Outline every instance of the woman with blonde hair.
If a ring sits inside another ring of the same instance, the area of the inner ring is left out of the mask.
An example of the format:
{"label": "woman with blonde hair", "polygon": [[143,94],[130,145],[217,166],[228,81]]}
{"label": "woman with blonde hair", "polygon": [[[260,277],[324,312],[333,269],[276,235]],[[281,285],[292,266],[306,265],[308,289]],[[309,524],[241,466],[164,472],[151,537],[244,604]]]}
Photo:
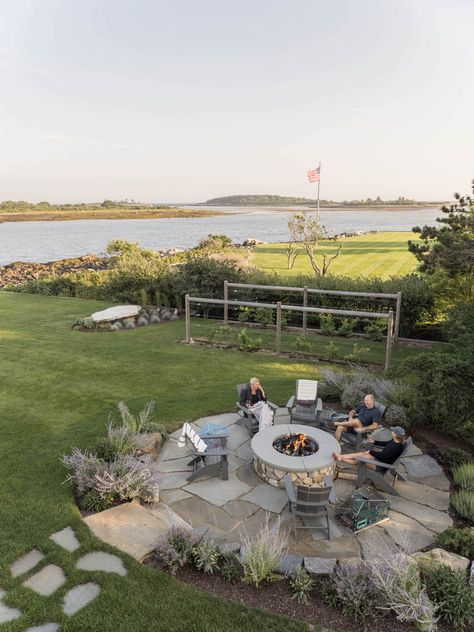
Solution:
{"label": "woman with blonde hair", "polygon": [[240,404],[250,409],[259,422],[259,431],[266,427],[273,426],[273,411],[267,403],[267,398],[259,380],[257,377],[252,377],[249,383],[242,390],[240,396]]}

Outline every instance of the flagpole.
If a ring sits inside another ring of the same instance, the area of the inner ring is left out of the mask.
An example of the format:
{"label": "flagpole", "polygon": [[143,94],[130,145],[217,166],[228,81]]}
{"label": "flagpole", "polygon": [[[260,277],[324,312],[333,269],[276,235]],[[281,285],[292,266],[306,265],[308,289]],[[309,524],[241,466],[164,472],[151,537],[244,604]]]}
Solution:
{"label": "flagpole", "polygon": [[320,218],[320,189],[321,169],[321,161],[319,161],[319,174],[317,192],[317,220],[319,224]]}

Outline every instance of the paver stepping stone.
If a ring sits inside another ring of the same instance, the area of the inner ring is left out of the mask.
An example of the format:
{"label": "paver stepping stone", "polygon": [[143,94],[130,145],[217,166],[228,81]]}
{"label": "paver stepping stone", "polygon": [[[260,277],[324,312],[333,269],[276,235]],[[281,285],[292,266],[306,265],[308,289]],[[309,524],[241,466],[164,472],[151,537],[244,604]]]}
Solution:
{"label": "paver stepping stone", "polygon": [[229,473],[234,472],[235,472],[240,469],[244,464],[245,466],[245,461],[239,458],[235,455],[232,454],[228,456],[228,469]]}
{"label": "paver stepping stone", "polygon": [[233,539],[241,539],[246,536],[252,537],[255,536],[266,523],[267,516],[268,517],[270,526],[274,525],[278,521],[278,517],[259,508],[258,511],[249,518],[243,521],[238,523],[232,534],[229,536]]}
{"label": "paver stepping stone", "polygon": [[[443,511],[447,511],[450,504],[450,496],[449,492],[440,490],[412,481],[402,482],[404,481],[397,481],[396,486],[396,491],[405,499]],[[392,495],[387,495],[385,496],[391,500],[395,497]]]}
{"label": "paver stepping stone", "polygon": [[51,535],[50,538],[52,540],[59,546],[70,552],[77,550],[81,546],[72,528],[69,526]]}
{"label": "paver stepping stone", "polygon": [[280,513],[288,502],[288,497],[286,491],[272,486],[263,482],[241,498],[244,500],[253,503],[261,507],[262,509],[276,513]]}
{"label": "paver stepping stone", "polygon": [[414,519],[391,510],[390,515],[390,520],[383,525],[384,529],[396,543],[396,544],[410,553],[420,550],[433,543],[435,539],[435,533],[427,529]]}
{"label": "paver stepping stone", "polygon": [[57,632],[59,629],[59,624],[55,623],[48,623],[46,624],[27,628],[25,632]]}
{"label": "paver stepping stone", "polygon": [[297,555],[288,554],[283,556],[280,560],[278,565],[277,572],[283,574],[290,574],[294,568],[301,567],[303,563],[303,556]]}
{"label": "paver stepping stone", "polygon": [[21,611],[16,608],[9,607],[2,603],[2,599],[7,593],[0,588],[0,624],[5,623],[18,619],[21,615]]}
{"label": "paver stepping stone", "polygon": [[77,561],[76,568],[89,571],[101,571],[115,573],[124,577],[127,573],[127,570],[124,565],[122,560],[115,555],[100,551],[97,551],[86,554]]}
{"label": "paver stepping stone", "polygon": [[185,528],[189,526],[185,521],[180,518],[173,509],[163,502],[158,502],[156,503],[148,503],[144,505],[144,508],[154,516],[159,519],[166,529],[167,529],[175,525]]}
{"label": "paver stepping stone", "polygon": [[239,458],[248,463],[252,463],[254,454],[251,446],[250,441],[248,442],[243,444],[238,448],[236,453]]}
{"label": "paver stepping stone", "polygon": [[49,564],[42,569],[23,583],[24,586],[31,589],[42,596],[50,596],[67,581],[65,575],[61,568],[53,564]]}
{"label": "paver stepping stone", "polygon": [[362,555],[364,559],[370,559],[374,557],[387,557],[395,553],[399,553],[400,551],[394,541],[384,530],[381,526],[374,526],[369,529],[366,529],[357,534],[357,538],[362,550]]}
{"label": "paver stepping stone", "polygon": [[64,597],[63,604],[63,610],[66,615],[71,616],[83,608],[96,598],[100,593],[101,589],[99,585],[91,582],[79,585],[68,591]]}
{"label": "paver stepping stone", "polygon": [[[140,561],[155,548],[156,542],[160,535],[168,530],[168,522],[155,515],[137,503],[126,503],[84,518],[84,520],[96,537],[126,553]],[[177,522],[181,520],[179,516],[175,514]],[[171,512],[171,508],[166,508]]]}
{"label": "paver stepping stone", "polygon": [[[327,539],[326,520],[322,515],[321,517],[309,518],[304,518],[303,521],[306,526],[324,527],[324,529],[319,529],[309,530],[310,533],[313,540],[322,540]],[[352,532],[344,526],[331,514],[329,518],[331,533],[331,537],[335,539],[343,536],[352,537]]]}
{"label": "paver stepping stone", "polygon": [[[187,479],[191,472],[191,468],[187,471],[164,474],[159,484],[160,490],[174,489],[182,487],[188,483]],[[158,464],[158,469],[160,468],[160,464]]]}
{"label": "paver stepping stone", "polygon": [[336,562],[336,558],[326,558],[305,556],[304,559],[304,566],[310,575],[325,575],[330,574],[333,572]]}
{"label": "paver stepping stone", "polygon": [[[165,473],[184,472],[186,471],[188,476],[192,472],[192,468],[187,464],[191,461],[191,457],[186,449],[186,454],[180,458],[161,461],[157,462],[156,465],[159,472]],[[162,485],[160,485],[160,490],[162,489]]]}
{"label": "paver stepping stone", "polygon": [[437,461],[431,456],[422,454],[418,456],[414,456],[403,459],[403,464],[407,471],[410,480],[424,484],[445,491],[449,491],[449,481]]}
{"label": "paver stepping stone", "polygon": [[340,558],[360,558],[358,541],[355,537],[344,536],[330,540],[312,540],[309,542],[300,542],[300,535],[297,544],[292,547],[292,552],[301,554],[305,556],[342,559]]}
{"label": "paver stepping stone", "polygon": [[177,488],[178,489],[162,490],[160,488],[160,497],[163,502],[169,505],[183,499],[191,497],[191,494],[181,489]]}
{"label": "paver stepping stone", "polygon": [[[179,447],[177,440],[170,437],[164,444],[162,449],[159,454],[159,462],[169,459],[183,457],[190,453],[189,449],[185,447]],[[181,430],[177,431],[178,439],[181,434]]]}
{"label": "paver stepping stone", "polygon": [[200,418],[192,424],[202,428],[209,423],[218,425],[223,427],[227,427],[237,423],[241,418],[238,413],[221,413],[223,414],[216,415]]}
{"label": "paver stepping stone", "polygon": [[229,502],[223,508],[230,516],[236,520],[244,520],[248,518],[252,515],[259,509],[258,505],[253,504],[243,500],[237,500]]}
{"label": "paver stepping stone", "polygon": [[235,474],[229,474],[229,479],[225,481],[219,478],[214,477],[207,480],[194,482],[187,485],[183,489],[190,493],[195,494],[217,506],[221,506],[230,501],[249,491],[250,487],[238,479]]}
{"label": "paver stepping stone", "polygon": [[245,443],[249,440],[249,434],[246,428],[237,425],[229,426],[230,435],[227,441],[227,448],[230,450],[236,450]]}
{"label": "paver stepping stone", "polygon": [[262,480],[256,473],[252,465],[250,463],[241,467],[236,473],[239,479],[250,487],[254,487],[262,484]]}
{"label": "paver stepping stone", "polygon": [[37,550],[33,549],[28,553],[24,555],[17,560],[11,565],[10,570],[13,577],[16,577],[26,573],[33,568],[44,558],[44,554]]}
{"label": "paver stepping stone", "polygon": [[419,448],[414,444],[412,444],[404,455],[404,459],[413,456],[417,456],[423,454],[422,450]]}
{"label": "paver stepping stone", "polygon": [[451,517],[446,512],[442,512],[436,509],[401,498],[392,496],[390,498],[390,509],[414,519],[428,529],[437,533],[441,533],[453,524]]}
{"label": "paver stepping stone", "polygon": [[[225,512],[224,509],[209,502],[203,500],[193,495],[192,497],[178,502],[173,505],[173,510],[177,512],[186,519],[186,515],[190,515],[195,518],[197,518],[205,524],[209,525],[213,528],[217,528],[223,531],[229,531],[235,527],[239,520],[235,519]],[[197,520],[193,520],[193,527]]]}

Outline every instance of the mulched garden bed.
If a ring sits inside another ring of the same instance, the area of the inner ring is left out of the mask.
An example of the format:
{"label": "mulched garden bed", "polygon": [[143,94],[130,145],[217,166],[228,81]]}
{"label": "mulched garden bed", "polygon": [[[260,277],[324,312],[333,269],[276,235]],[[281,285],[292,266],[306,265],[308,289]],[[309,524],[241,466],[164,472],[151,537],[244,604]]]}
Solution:
{"label": "mulched garden bed", "polygon": [[[227,582],[219,575],[205,575],[189,565],[179,570],[176,574],[176,578],[194,587],[230,600],[241,605],[263,609],[273,614],[285,615],[294,619],[298,619],[314,626],[318,624],[328,629],[349,632],[360,632],[364,630],[370,630],[374,632],[407,632],[416,630],[415,626],[398,621],[392,612],[381,613],[364,624],[347,617],[337,608],[332,608],[325,605],[320,596],[320,587],[323,580],[316,580],[307,605],[300,604],[292,598],[292,591],[287,581],[284,580],[269,584],[264,584],[257,588],[239,581]],[[167,573],[166,569],[159,561],[155,555],[150,555],[144,563],[154,569]],[[453,628],[438,623],[438,631],[443,632],[452,632]]]}

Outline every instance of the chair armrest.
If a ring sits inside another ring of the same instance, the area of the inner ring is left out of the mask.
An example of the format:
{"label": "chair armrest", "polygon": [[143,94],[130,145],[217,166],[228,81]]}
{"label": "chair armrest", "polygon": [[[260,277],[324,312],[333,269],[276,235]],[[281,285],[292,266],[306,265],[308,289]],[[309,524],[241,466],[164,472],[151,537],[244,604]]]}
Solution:
{"label": "chair armrest", "polygon": [[215,456],[228,455],[232,453],[232,451],[230,450],[222,450],[218,449],[216,450],[207,450],[204,452],[196,452],[196,456]]}
{"label": "chair armrest", "polygon": [[323,409],[323,404],[322,399],[318,397],[317,399],[316,410],[317,412],[321,412]]}
{"label": "chair armrest", "polygon": [[289,399],[286,405],[287,409],[290,414],[293,407],[295,399],[295,395],[292,395]]}
{"label": "chair armrest", "polygon": [[251,410],[245,406],[241,404],[239,403],[241,402],[236,402],[236,406],[242,411],[245,417],[249,417],[253,416]]}
{"label": "chair armrest", "polygon": [[279,407],[278,405],[274,403],[269,400],[267,400],[267,403],[270,408],[275,412]]}
{"label": "chair armrest", "polygon": [[204,440],[205,439],[210,439],[229,438],[230,436],[230,432],[228,431],[225,433],[215,434],[211,434],[205,433],[199,434],[199,437]]}
{"label": "chair armrest", "polygon": [[284,478],[284,482],[286,491],[289,499],[291,503],[296,503],[296,497],[293,485],[291,478],[289,474],[286,474]]}
{"label": "chair armrest", "polygon": [[370,459],[363,457],[354,457],[358,462],[370,464],[377,466],[380,466],[389,469],[394,469],[397,467],[394,465],[378,461],[374,459]]}

